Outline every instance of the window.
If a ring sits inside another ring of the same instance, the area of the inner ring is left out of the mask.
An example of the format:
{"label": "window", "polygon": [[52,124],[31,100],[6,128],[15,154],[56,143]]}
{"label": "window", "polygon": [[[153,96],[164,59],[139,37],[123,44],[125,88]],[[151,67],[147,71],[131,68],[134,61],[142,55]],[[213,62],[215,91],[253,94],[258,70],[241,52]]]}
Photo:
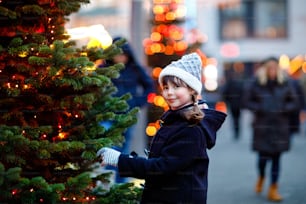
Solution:
{"label": "window", "polygon": [[231,1],[228,3],[219,4],[220,30],[220,38],[224,40],[234,39],[253,38],[266,38],[270,39],[285,38],[287,37],[287,0],[242,0],[237,3],[231,3]]}

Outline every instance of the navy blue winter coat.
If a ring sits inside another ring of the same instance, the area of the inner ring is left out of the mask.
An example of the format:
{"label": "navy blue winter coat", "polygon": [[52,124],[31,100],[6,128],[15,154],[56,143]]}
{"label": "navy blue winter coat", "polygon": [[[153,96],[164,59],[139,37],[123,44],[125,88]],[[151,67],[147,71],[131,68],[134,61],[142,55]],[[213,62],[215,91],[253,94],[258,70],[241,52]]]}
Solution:
{"label": "navy blue winter coat", "polygon": [[277,81],[268,81],[266,85],[259,84],[259,80],[252,80],[245,90],[243,101],[245,108],[251,110],[254,114],[252,124],[253,130],[252,149],[255,151],[273,154],[288,151],[290,147],[289,117],[291,112],[298,110],[299,106],[299,101],[296,92],[289,80],[279,84]]}
{"label": "navy blue winter coat", "polygon": [[210,109],[203,110],[205,114],[204,119],[199,124],[195,125],[189,124],[188,121],[181,116],[182,109],[175,111],[167,111],[161,118],[163,122],[161,127],[152,141],[148,158],[138,157],[133,157],[121,154],[119,158],[118,169],[121,176],[136,177],[134,178],[145,179],[145,184],[141,203],[173,203],[205,204],[207,197],[207,182],[209,159],[206,151],[215,145],[216,137],[216,131],[220,128],[226,117],[225,113],[220,112]]}

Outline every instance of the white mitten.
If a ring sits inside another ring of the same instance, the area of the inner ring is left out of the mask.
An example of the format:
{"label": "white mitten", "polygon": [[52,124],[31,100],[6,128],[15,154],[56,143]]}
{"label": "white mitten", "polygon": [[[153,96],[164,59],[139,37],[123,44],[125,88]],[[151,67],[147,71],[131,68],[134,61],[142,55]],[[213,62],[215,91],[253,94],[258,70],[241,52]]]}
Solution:
{"label": "white mitten", "polygon": [[107,147],[103,147],[97,152],[97,156],[101,156],[102,161],[101,165],[103,166],[106,165],[110,165],[116,167],[117,167],[119,157],[121,153],[118,151]]}

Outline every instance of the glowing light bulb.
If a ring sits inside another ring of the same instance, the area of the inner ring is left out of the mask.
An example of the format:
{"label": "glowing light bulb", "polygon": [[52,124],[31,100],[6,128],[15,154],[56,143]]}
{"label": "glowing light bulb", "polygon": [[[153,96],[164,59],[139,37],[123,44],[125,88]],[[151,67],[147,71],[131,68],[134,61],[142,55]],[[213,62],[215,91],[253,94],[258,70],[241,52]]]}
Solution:
{"label": "glowing light bulb", "polygon": [[60,139],[64,139],[66,135],[66,134],[62,132],[61,133],[60,132],[58,136]]}
{"label": "glowing light bulb", "polygon": [[23,51],[19,53],[18,56],[23,58],[27,56],[29,54],[25,51]]}
{"label": "glowing light bulb", "polygon": [[148,125],[150,126],[147,126],[146,130],[146,134],[149,136],[154,136],[156,134],[157,130],[155,126],[152,125]]}

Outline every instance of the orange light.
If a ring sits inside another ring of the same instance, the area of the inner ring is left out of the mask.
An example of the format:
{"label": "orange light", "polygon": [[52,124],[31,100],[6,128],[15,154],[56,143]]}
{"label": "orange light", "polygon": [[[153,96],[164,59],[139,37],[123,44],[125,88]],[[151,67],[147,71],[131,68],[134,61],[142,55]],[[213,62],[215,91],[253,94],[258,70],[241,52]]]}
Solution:
{"label": "orange light", "polygon": [[167,4],[172,3],[170,2],[174,0],[154,0],[154,2],[153,0],[154,4]]}
{"label": "orange light", "polygon": [[161,14],[155,16],[155,21],[162,21],[160,22],[165,21],[165,16]]}
{"label": "orange light", "polygon": [[185,1],[183,0],[174,0],[172,1],[178,4],[183,3]]}
{"label": "orange light", "polygon": [[162,68],[160,67],[155,67],[154,69],[153,67],[152,74],[153,78],[157,79],[158,78],[160,73],[162,70]]}
{"label": "orange light", "polygon": [[151,46],[147,47],[146,46],[144,51],[146,55],[152,55],[155,53],[151,50]]}
{"label": "orange light", "polygon": [[146,133],[147,135],[152,137],[153,136],[156,134],[157,130],[155,126],[153,125],[148,125],[146,128]]}
{"label": "orange light", "polygon": [[160,52],[161,48],[160,44],[156,43],[155,43],[151,45],[151,50],[153,53],[157,53]]}
{"label": "orange light", "polygon": [[303,57],[300,55],[298,56],[297,56],[293,59],[291,60],[290,65],[290,69],[288,70],[290,74],[294,73],[295,72],[303,65],[304,61]]}
{"label": "orange light", "polygon": [[163,35],[167,36],[168,28],[169,27],[163,24],[162,25],[158,25],[160,26],[155,27],[156,31],[162,34]]}
{"label": "orange light", "polygon": [[160,53],[165,51],[165,46],[163,44],[159,43],[155,43],[151,45],[151,51],[154,53]]}
{"label": "orange light", "polygon": [[161,34],[157,32],[153,32],[151,35],[151,37],[150,37],[152,41],[153,41],[157,42],[161,40],[162,38]]}
{"label": "orange light", "polygon": [[173,30],[170,34],[171,38],[173,38],[175,40],[181,40],[183,37],[183,32],[182,32],[178,30]]}
{"label": "orange light", "polygon": [[226,103],[222,101],[220,101],[216,103],[215,108],[217,110],[222,112],[227,113],[227,110]]}
{"label": "orange light", "polygon": [[66,134],[62,132],[61,133],[60,132],[58,136],[60,139],[64,139],[66,135]]}
{"label": "orange light", "polygon": [[149,103],[153,103],[154,101],[154,99],[156,95],[156,93],[149,93],[147,97],[147,102]]}
{"label": "orange light", "polygon": [[180,41],[175,44],[174,49],[176,52],[180,52],[186,50],[188,46],[187,47],[187,43],[183,41]]}
{"label": "orange light", "polygon": [[154,103],[156,106],[163,107],[163,108],[167,107],[167,104],[165,100],[162,96],[158,95],[154,98]]}
{"label": "orange light", "polygon": [[28,54],[26,51],[23,51],[19,53],[18,56],[22,58],[26,57]]}
{"label": "orange light", "polygon": [[163,6],[159,5],[155,5],[153,8],[153,13],[156,14],[161,14],[165,11],[164,10]]}
{"label": "orange light", "polygon": [[167,45],[165,49],[165,54],[168,55],[173,55],[174,51],[174,50],[173,46]]}
{"label": "orange light", "polygon": [[165,17],[166,20],[168,21],[172,21],[176,19],[176,14],[173,12],[168,12]]}

